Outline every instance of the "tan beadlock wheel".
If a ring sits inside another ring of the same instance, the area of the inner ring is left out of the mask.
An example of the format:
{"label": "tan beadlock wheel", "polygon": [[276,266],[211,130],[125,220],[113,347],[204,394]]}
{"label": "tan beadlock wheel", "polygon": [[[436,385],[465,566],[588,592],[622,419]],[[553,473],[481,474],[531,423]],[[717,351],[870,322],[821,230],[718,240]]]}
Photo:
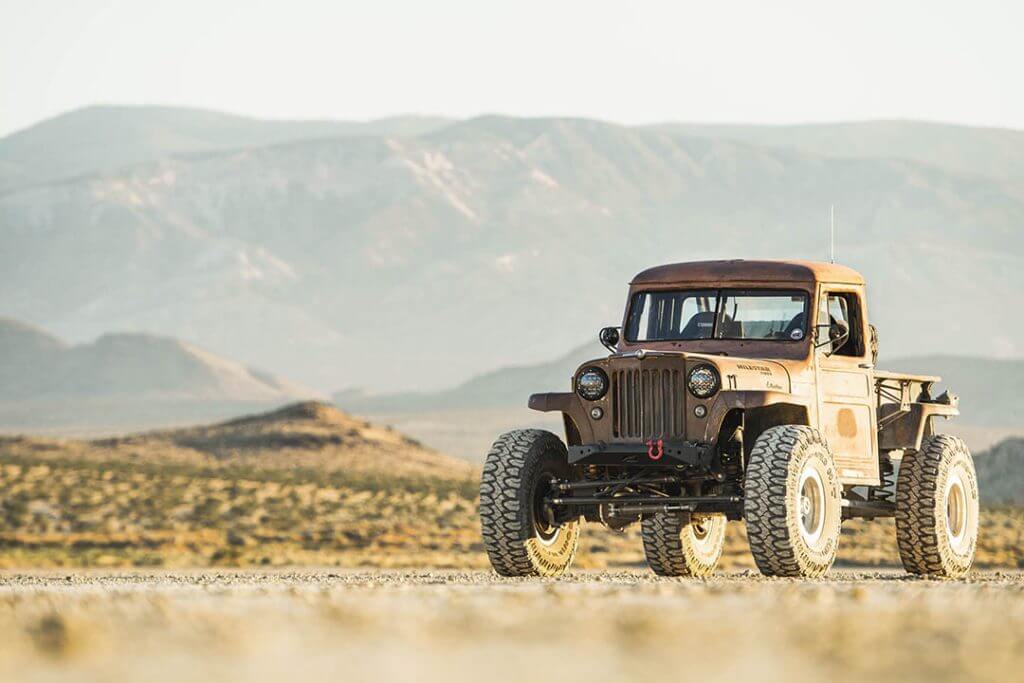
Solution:
{"label": "tan beadlock wheel", "polygon": [[723,514],[687,515],[663,512],[652,515],[642,520],[641,531],[645,555],[649,567],[659,576],[684,576],[703,577],[712,574],[718,565],[722,554],[727,521]]}
{"label": "tan beadlock wheel", "polygon": [[549,432],[541,430],[516,430],[499,436],[485,459],[480,486],[480,507],[481,529],[485,549],[495,571],[503,576],[559,576],[570,566],[577,550],[580,530],[578,519],[557,524],[543,501],[551,491],[552,482],[567,475],[567,451],[560,438]]}

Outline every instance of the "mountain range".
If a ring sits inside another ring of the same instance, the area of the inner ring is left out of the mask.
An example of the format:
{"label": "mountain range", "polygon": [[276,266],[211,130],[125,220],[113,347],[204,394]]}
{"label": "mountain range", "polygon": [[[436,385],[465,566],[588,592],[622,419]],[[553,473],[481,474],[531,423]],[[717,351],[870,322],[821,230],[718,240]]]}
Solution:
{"label": "mountain range", "polygon": [[177,107],[139,106],[92,106],[55,117],[41,124],[0,139],[0,192],[38,184],[56,181],[170,157],[194,155],[217,151],[278,144],[296,140],[365,135],[417,135],[445,125],[450,121],[439,117],[401,116],[365,122],[322,121],[267,121],[213,111]]}
{"label": "mountain range", "polygon": [[502,367],[473,377],[453,387],[433,392],[374,393],[356,389],[335,392],[331,399],[343,409],[359,414],[404,413],[485,409],[511,409],[525,407],[527,398],[531,393],[547,391],[565,391],[573,372],[584,362],[607,354],[596,342],[578,347],[554,360],[531,365]]}
{"label": "mountain range", "polygon": [[630,275],[654,263],[716,257],[822,257],[829,205],[837,205],[839,258],[868,277],[871,315],[891,356],[942,354],[1018,358],[1024,355],[1024,320],[1007,309],[1007,294],[1024,291],[1024,206],[1016,164],[1020,133],[901,122],[899,134],[880,134],[896,123],[765,130],[622,126],[585,119],[528,119],[488,116],[462,121],[415,118],[360,124],[321,122],[265,122],[193,110],[105,107],[73,112],[0,140],[0,314],[40,325],[77,344],[117,329],[169,336],[326,391],[363,386],[374,391],[435,391],[500,365],[532,365],[569,349],[604,324],[618,323]]}
{"label": "mountain range", "polygon": [[[608,354],[598,343],[592,342],[578,347],[554,360],[540,364],[508,367],[481,374],[453,387],[435,392],[415,392],[374,394],[360,391],[340,391],[333,395],[333,401],[343,409],[359,414],[406,413],[499,408],[512,409],[525,407],[530,393],[569,390],[571,376],[582,363]],[[1024,397],[1017,388],[1024,383],[1024,360],[1004,360],[939,355],[890,360],[883,356],[879,364],[881,369],[939,376],[943,379],[932,392],[936,396],[947,389],[959,397],[961,412],[958,421],[977,427],[1016,427],[1024,434]]]}
{"label": "mountain range", "polygon": [[921,121],[883,120],[874,121],[816,124],[762,126],[748,125],[671,123],[655,125],[653,129],[680,135],[716,139],[729,139],[762,146],[788,148],[818,155],[865,159],[893,158],[911,160],[968,175],[984,176],[1008,184],[1011,191],[1024,189],[1024,131],[963,126]]}
{"label": "mountain range", "polygon": [[0,318],[0,430],[101,430],[179,424],[219,417],[227,417],[300,399],[318,397],[318,393],[172,338],[143,334],[106,334],[90,343],[72,345],[31,325]]}
{"label": "mountain range", "polygon": [[[511,429],[529,427],[562,432],[561,417],[556,413],[540,413],[526,409],[527,396],[535,392],[566,391],[570,385],[570,375],[585,361],[603,356],[606,352],[596,341],[578,347],[554,360],[531,365],[511,366],[480,374],[450,388],[433,392],[376,393],[357,390],[339,391],[332,396],[334,402],[343,409],[395,427],[433,446],[472,461],[480,461],[498,434]],[[937,429],[963,437],[974,452],[979,453],[1010,437],[1024,435],[1024,399],[1016,389],[1024,380],[1024,361],[948,356],[935,356],[891,359],[883,353],[880,363],[881,369],[941,376],[942,380],[932,393],[936,396],[947,389],[959,397],[961,415],[952,421],[937,423]]]}

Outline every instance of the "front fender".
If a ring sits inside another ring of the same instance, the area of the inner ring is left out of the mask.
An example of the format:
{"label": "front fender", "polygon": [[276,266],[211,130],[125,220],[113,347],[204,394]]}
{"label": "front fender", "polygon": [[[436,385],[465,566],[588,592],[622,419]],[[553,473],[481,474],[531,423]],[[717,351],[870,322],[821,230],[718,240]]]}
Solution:
{"label": "front fender", "polygon": [[704,442],[715,442],[726,415],[732,410],[739,409],[744,411],[776,405],[788,405],[803,409],[810,415],[811,404],[807,398],[784,392],[765,390],[729,390],[719,392],[710,410],[705,427]]}
{"label": "front fender", "polygon": [[[542,412],[553,412],[558,411],[562,412],[566,420],[571,420],[577,431],[583,443],[591,443],[595,441],[595,437],[592,424],[587,415],[587,409],[583,406],[580,398],[574,392],[534,393],[528,398],[528,408]],[[568,438],[568,425],[567,427],[567,440]]]}
{"label": "front fender", "polygon": [[530,395],[528,401],[528,406],[530,409],[542,412],[549,412],[556,411],[569,412],[576,403],[576,394],[569,392],[558,392],[556,393],[538,393]]}

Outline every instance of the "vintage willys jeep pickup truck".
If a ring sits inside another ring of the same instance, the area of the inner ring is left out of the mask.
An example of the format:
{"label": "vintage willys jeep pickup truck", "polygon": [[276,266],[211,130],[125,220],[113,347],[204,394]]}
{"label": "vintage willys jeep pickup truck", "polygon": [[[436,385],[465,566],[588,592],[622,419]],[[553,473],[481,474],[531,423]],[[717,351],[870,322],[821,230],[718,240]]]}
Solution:
{"label": "vintage willys jeep pickup truck", "polygon": [[599,337],[611,354],[583,364],[572,376],[572,391],[531,395],[528,405],[535,410],[562,412],[566,439],[534,428],[501,435],[488,453],[482,475],[480,509],[484,546],[497,573],[512,576],[557,576],[569,567],[578,546],[580,518],[620,529],[639,521],[646,558],[654,572],[668,576],[700,576],[712,573],[722,553],[727,520],[744,520],[755,564],[766,575],[812,577],[825,573],[834,561],[843,519],[895,517],[898,549],[904,568],[915,575],[962,576],[972,567],[977,537],[979,497],[972,457],[962,440],[935,432],[935,418],[959,414],[953,394],[931,395],[938,377],[876,371],[877,336],[868,321],[863,278],[849,267],[815,262],[730,260],[665,265],[640,272],[631,283],[622,327],[603,328]]}

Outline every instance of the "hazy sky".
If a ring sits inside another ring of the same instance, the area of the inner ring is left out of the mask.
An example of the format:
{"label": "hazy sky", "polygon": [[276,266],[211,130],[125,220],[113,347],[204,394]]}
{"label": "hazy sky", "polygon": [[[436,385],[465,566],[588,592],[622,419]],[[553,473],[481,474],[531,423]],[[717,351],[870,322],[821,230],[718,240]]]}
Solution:
{"label": "hazy sky", "polygon": [[557,2],[346,0],[229,1],[209,0],[0,0],[0,135],[70,109],[94,103],[154,103],[199,106],[264,117],[362,119],[407,112],[469,116],[490,111],[520,115],[578,115],[631,123],[665,120],[781,122],[900,117],[1024,128],[1024,40],[1021,36],[1024,3],[1017,1],[764,2]]}

